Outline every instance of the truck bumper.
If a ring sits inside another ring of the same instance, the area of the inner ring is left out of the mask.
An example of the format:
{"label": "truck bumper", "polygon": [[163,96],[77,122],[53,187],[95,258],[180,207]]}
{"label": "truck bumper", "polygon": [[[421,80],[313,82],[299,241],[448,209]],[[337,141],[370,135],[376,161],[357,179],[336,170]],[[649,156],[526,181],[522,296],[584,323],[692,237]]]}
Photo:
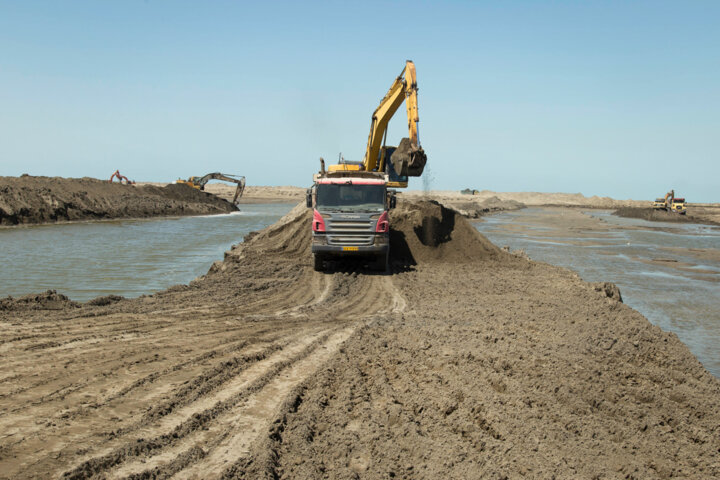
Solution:
{"label": "truck bumper", "polygon": [[321,235],[313,235],[311,250],[312,254],[319,253],[337,256],[377,256],[389,252],[389,236],[385,235],[377,235],[373,245],[328,245],[325,237]]}

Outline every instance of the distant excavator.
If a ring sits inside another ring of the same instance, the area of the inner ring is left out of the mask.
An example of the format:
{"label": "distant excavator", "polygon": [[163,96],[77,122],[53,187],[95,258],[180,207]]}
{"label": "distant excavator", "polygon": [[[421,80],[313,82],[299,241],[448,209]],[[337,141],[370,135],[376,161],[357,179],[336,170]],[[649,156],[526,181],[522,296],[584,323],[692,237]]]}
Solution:
{"label": "distant excavator", "polygon": [[235,204],[242,195],[246,184],[244,176],[240,176],[220,173],[221,172],[212,172],[201,177],[193,176],[190,177],[186,180],[178,179],[175,183],[180,184],[184,184],[197,189],[204,190],[206,184],[211,180],[218,180],[238,184],[234,194],[232,202]]}
{"label": "distant excavator", "polygon": [[109,180],[109,183],[113,183],[113,179],[117,178],[119,182],[124,184],[131,185],[135,184],[136,182],[132,180],[129,180],[127,177],[120,174],[119,170],[116,170],[111,176]]}

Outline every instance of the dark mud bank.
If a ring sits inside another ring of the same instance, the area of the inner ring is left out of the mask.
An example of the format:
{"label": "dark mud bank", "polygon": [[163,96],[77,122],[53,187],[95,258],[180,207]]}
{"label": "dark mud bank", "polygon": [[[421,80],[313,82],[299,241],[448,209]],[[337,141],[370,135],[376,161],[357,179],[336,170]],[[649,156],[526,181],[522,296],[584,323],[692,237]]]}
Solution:
{"label": "dark mud bank", "polygon": [[235,205],[217,196],[182,185],[169,185],[164,187],[124,185],[86,177],[78,179],[68,178],[23,176],[19,177],[0,177],[0,225],[5,226],[73,221],[125,218],[146,218],[150,217],[229,213],[238,210]]}
{"label": "dark mud bank", "polygon": [[628,218],[636,218],[651,221],[661,222],[682,223],[716,225],[720,225],[719,223],[699,218],[689,214],[684,215],[651,208],[623,207],[613,212],[613,215]]}

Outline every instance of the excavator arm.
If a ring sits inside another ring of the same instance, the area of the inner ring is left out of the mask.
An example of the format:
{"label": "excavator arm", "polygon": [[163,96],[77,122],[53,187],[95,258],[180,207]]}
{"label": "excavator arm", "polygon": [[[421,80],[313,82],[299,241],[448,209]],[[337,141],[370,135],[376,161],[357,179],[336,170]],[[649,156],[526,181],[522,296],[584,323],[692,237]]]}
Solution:
{"label": "excavator arm", "polygon": [[384,171],[386,158],[381,158],[380,152],[386,137],[389,122],[404,100],[406,102],[409,137],[403,140],[390,158],[398,175],[421,176],[427,159],[420,145],[419,136],[419,122],[417,94],[418,90],[415,66],[413,62],[408,60],[400,76],[397,77],[373,114],[363,166],[366,171]]}
{"label": "excavator arm", "polygon": [[[669,192],[665,195],[664,201],[666,209],[670,210],[674,197],[674,189]],[[669,197],[670,201],[668,203],[668,199]]]}
{"label": "excavator arm", "polygon": [[218,172],[213,172],[200,177],[191,177],[186,181],[178,180],[178,183],[182,183],[187,184],[192,187],[204,190],[205,185],[211,180],[219,180],[237,184],[237,187],[233,197],[232,203],[236,203],[238,198],[242,196],[246,183],[244,176],[231,175]]}
{"label": "excavator arm", "polygon": [[123,183],[129,185],[135,184],[135,182],[129,179],[125,176],[120,174],[119,170],[116,170],[112,175],[109,180],[109,184],[113,182],[114,178],[117,178],[120,183]]}

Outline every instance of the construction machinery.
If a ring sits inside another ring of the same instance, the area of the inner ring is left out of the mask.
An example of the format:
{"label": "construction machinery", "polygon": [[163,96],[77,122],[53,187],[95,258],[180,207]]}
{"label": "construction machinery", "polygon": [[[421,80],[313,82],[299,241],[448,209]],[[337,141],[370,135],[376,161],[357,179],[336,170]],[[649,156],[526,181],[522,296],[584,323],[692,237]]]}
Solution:
{"label": "construction machinery", "polygon": [[205,185],[211,180],[218,180],[237,184],[237,186],[232,201],[235,204],[242,195],[246,184],[244,176],[240,176],[220,173],[221,172],[212,172],[201,177],[195,176],[191,176],[186,180],[178,179],[175,183],[180,184],[184,184],[196,189],[203,190],[205,189]]}
{"label": "construction machinery", "polygon": [[[401,74],[397,77],[373,114],[371,120],[371,125],[365,155],[362,162],[347,162],[343,160],[338,164],[329,166],[328,173],[347,172],[371,172],[386,173],[389,177],[388,186],[392,188],[406,188],[408,184],[408,176],[421,176],[427,160],[425,153],[420,144],[419,136],[418,93],[416,70],[413,62],[408,60]],[[402,139],[397,147],[385,145],[389,121],[394,115],[404,100],[406,105],[409,136]]]}
{"label": "construction machinery", "polygon": [[678,214],[685,215],[687,211],[684,198],[673,197],[670,207],[671,211]]}
{"label": "construction machinery", "polygon": [[[322,157],[320,170],[313,178],[313,185],[307,192],[306,200],[308,208],[313,208],[312,233],[312,250],[315,270],[323,270],[325,261],[332,257],[355,256],[369,258],[374,269],[386,271],[389,264],[390,240],[390,223],[389,210],[396,206],[395,188],[405,188],[408,184],[408,177],[421,175],[428,158],[420,145],[416,71],[413,62],[408,60],[401,74],[397,77],[373,114],[365,155],[362,162],[348,162],[341,158],[340,164],[329,166],[326,171]],[[397,147],[385,146],[388,123],[403,101],[406,102],[409,136],[402,139]]]}
{"label": "construction machinery", "polygon": [[654,210],[666,210],[666,203],[664,198],[660,197],[661,198],[656,198],[652,205]]}
{"label": "construction machinery", "polygon": [[653,203],[653,209],[657,210],[661,210],[668,211],[681,214],[686,214],[687,212],[684,198],[675,197],[674,189],[666,194],[664,198],[657,198]]}
{"label": "construction machinery", "polygon": [[123,184],[132,185],[136,183],[136,182],[127,178],[127,177],[120,174],[119,170],[116,170],[111,176],[108,183],[112,183],[115,178],[117,178],[119,182]]}

